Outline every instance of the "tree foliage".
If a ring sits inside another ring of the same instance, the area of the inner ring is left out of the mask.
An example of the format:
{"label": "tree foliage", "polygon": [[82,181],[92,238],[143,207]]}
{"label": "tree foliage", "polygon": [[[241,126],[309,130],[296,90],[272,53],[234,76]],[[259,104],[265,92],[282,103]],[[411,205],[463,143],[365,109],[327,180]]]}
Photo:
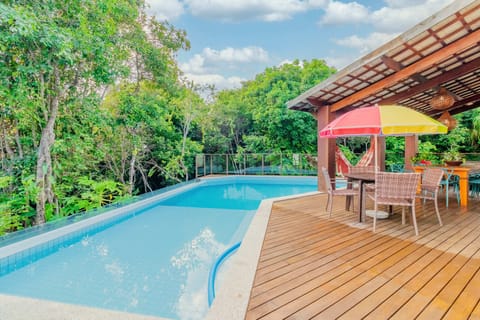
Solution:
{"label": "tree foliage", "polygon": [[213,133],[222,137],[222,149],[213,151],[236,152],[240,151],[255,152],[316,153],[316,142],[317,136],[315,119],[307,113],[293,111],[286,109],[286,103],[314,85],[329,77],[335,70],[329,67],[321,60],[303,61],[301,62],[297,60],[292,63],[266,69],[263,73],[257,75],[254,80],[244,83],[241,89],[220,93],[212,107],[213,118],[218,125],[219,131]]}
{"label": "tree foliage", "polygon": [[[114,198],[122,197],[124,193],[133,193],[133,185],[140,165],[135,159],[144,150],[141,134],[147,134],[144,122],[146,116],[156,119],[157,115],[141,115],[148,112],[150,105],[141,105],[143,93],[139,93],[141,81],[149,81],[169,95],[175,95],[178,73],[174,59],[175,51],[189,46],[184,32],[146,17],[142,1],[119,0],[114,2],[106,0],[68,1],[17,1],[11,0],[0,4],[0,119],[2,168],[9,179],[2,188],[6,201],[2,201],[2,215],[10,217],[0,231],[14,229],[79,211],[103,204],[103,192],[97,186],[114,180],[116,191],[109,194]],[[117,111],[109,113],[101,108],[102,96],[118,82],[134,82],[136,87],[130,101],[125,98]],[[117,145],[112,144],[117,132],[127,136],[124,141],[129,163],[127,180],[122,180],[116,172],[107,169],[110,155],[115,154]],[[87,184],[100,198],[87,195],[84,190]],[[130,115],[130,107],[138,112]],[[111,149],[97,148],[99,144]],[[125,187],[116,184],[121,182]]]}

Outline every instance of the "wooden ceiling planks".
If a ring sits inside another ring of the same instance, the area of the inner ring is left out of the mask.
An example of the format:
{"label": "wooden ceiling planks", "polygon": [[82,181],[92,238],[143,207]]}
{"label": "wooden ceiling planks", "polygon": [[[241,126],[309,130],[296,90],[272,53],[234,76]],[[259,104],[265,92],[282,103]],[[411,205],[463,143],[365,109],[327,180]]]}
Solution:
{"label": "wooden ceiling planks", "polygon": [[328,79],[286,104],[290,109],[311,112],[320,106],[330,105],[333,112],[346,108],[362,107],[375,103],[385,104],[398,103],[411,107],[427,114],[433,115],[439,112],[430,107],[429,102],[440,86],[444,87],[455,97],[456,101],[450,112],[457,113],[473,108],[480,99],[480,82],[478,77],[480,68],[480,0],[470,1],[456,1],[456,2],[393,40],[343,69]]}

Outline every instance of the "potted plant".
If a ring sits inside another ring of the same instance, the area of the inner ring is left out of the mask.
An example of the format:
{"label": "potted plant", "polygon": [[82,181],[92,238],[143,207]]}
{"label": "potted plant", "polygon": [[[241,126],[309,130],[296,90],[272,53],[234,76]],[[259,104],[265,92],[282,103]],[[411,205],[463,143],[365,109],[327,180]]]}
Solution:
{"label": "potted plant", "polygon": [[459,152],[457,148],[453,147],[443,153],[443,160],[446,165],[453,166],[457,166],[461,165],[464,161],[464,159],[463,155]]}
{"label": "potted plant", "polygon": [[428,159],[429,158],[421,155],[417,155],[413,157],[411,157],[412,166],[413,165],[424,165],[422,166],[431,165],[432,163],[432,161]]}
{"label": "potted plant", "polygon": [[432,165],[432,163],[436,163],[438,162],[438,158],[435,154],[436,150],[436,146],[432,144],[433,143],[427,141],[420,144],[419,144],[418,148],[418,152],[415,156],[410,159],[412,163],[413,166],[418,165],[425,166]]}

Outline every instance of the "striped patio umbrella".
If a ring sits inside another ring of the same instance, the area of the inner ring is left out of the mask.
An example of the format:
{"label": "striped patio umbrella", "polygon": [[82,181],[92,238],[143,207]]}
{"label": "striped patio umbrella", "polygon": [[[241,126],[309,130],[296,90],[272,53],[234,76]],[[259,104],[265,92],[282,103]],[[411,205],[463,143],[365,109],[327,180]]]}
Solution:
{"label": "striped patio umbrella", "polygon": [[402,136],[428,134],[444,134],[448,131],[447,127],[438,121],[428,116],[407,107],[395,105],[386,105],[382,106],[376,105],[375,106],[360,108],[347,112],[331,122],[319,131],[319,136],[323,138],[354,136],[365,136],[369,135],[382,136]]}
{"label": "striped patio umbrella", "polygon": [[[383,106],[376,105],[368,107],[360,108],[347,112],[331,122],[319,131],[319,138],[329,138],[355,136],[375,136],[375,140],[379,136],[402,136],[432,134],[446,134],[448,130],[447,127],[438,121],[428,116],[407,107],[396,105],[385,105]],[[377,141],[375,141],[375,153],[377,155]],[[375,167],[377,167],[377,157],[375,156]]]}

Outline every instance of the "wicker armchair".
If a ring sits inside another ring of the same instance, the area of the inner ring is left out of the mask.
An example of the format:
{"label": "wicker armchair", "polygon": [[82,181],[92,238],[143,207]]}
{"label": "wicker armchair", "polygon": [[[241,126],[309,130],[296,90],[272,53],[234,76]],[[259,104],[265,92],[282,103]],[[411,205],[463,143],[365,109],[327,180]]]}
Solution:
{"label": "wicker armchair", "polygon": [[[331,217],[334,196],[352,196],[352,198],[359,193],[358,189],[347,188],[345,189],[334,189],[331,184],[336,182],[335,181],[330,179],[330,177],[327,169],[323,167],[322,166],[322,171],[326,188],[327,189],[328,197],[326,208],[329,212],[329,217]],[[354,201],[352,201],[352,205],[354,208]]]}
{"label": "wicker armchair", "polygon": [[439,211],[438,204],[438,195],[440,188],[442,179],[444,175],[444,170],[437,168],[427,168],[423,173],[421,184],[421,191],[416,197],[425,200],[433,200],[434,202],[436,212],[437,216],[440,226],[443,225]]}
{"label": "wicker armchair", "polygon": [[[415,201],[417,188],[420,181],[420,173],[401,173],[377,172],[375,180],[375,191],[373,195],[368,195],[375,201],[375,213],[376,213],[379,205],[395,205],[402,206],[402,224],[405,224],[405,207],[411,207],[413,226],[414,224],[415,233],[418,237],[418,230],[415,213]],[[377,216],[374,213],[373,218],[373,232],[375,232]]]}

